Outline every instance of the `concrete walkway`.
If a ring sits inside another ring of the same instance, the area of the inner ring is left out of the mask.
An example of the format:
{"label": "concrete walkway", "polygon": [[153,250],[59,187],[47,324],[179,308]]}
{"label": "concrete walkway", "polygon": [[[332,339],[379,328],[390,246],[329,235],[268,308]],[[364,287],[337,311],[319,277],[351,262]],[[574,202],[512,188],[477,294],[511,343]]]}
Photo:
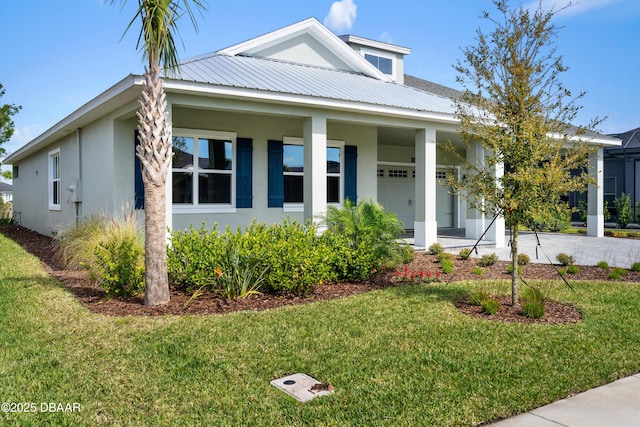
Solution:
{"label": "concrete walkway", "polygon": [[494,427],[595,427],[624,426],[640,426],[640,373],[587,391],[528,412],[490,425]]}
{"label": "concrete walkway", "polygon": [[[562,253],[575,257],[576,265],[587,265],[594,266],[600,261],[606,261],[610,266],[630,268],[633,263],[640,262],[640,239],[627,239],[607,237],[597,238],[579,234],[574,235],[555,233],[538,233],[540,247],[534,233],[530,232],[520,232],[518,242],[519,253],[525,253],[531,258],[531,262],[546,263],[552,262],[557,264],[556,255]],[[457,253],[462,248],[467,247],[472,248],[476,241],[454,236],[438,235],[438,241],[449,252]],[[496,253],[501,260],[510,260],[509,234],[507,233],[507,245],[503,248],[495,248],[495,242],[482,242],[478,247],[478,255]]]}

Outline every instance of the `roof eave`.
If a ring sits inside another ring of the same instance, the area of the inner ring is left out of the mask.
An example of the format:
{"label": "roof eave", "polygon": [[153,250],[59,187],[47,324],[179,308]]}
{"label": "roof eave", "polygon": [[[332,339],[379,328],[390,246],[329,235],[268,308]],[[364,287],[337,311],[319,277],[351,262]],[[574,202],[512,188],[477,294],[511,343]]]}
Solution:
{"label": "roof eave", "polygon": [[132,88],[141,87],[144,79],[143,76],[131,74],[126,77],[70,114],[34,139],[24,145],[4,159],[4,163],[11,164],[16,162],[37,151],[40,147],[45,146],[67,135],[71,132],[88,124],[103,116],[131,99],[136,99],[139,95],[137,90],[133,91]]}

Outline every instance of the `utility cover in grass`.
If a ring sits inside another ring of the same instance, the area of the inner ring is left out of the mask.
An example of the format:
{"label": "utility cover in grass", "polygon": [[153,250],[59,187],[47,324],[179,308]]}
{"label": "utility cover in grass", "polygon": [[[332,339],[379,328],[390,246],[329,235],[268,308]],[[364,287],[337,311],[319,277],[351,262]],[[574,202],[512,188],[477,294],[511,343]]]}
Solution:
{"label": "utility cover in grass", "polygon": [[272,380],[270,384],[280,389],[301,402],[305,402],[311,400],[316,397],[331,394],[334,392],[334,388],[330,382],[325,383],[321,383],[308,375],[303,373],[298,373]]}

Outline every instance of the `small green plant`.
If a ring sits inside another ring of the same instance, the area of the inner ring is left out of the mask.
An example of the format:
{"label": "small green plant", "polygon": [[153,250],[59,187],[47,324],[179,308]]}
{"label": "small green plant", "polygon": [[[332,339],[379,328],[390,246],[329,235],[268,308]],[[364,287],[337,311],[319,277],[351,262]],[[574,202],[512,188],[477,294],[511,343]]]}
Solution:
{"label": "small green plant", "polygon": [[564,253],[559,253],[556,257],[557,260],[561,265],[566,266],[573,265],[575,262],[575,258],[572,256],[568,255]]}
{"label": "small green plant", "polygon": [[634,262],[632,266],[631,265],[631,270],[635,272],[640,272],[640,262]]}
{"label": "small green plant", "polygon": [[270,265],[265,265],[259,259],[251,258],[242,259],[240,255],[237,247],[229,246],[227,250],[226,259],[221,267],[214,269],[215,279],[222,293],[226,298],[233,299],[241,299],[253,294],[262,294],[259,290],[265,279],[265,275]]}
{"label": "small green plant", "polygon": [[478,265],[482,267],[489,267],[495,264],[498,260],[499,259],[497,254],[493,253],[491,254],[486,254],[482,256],[478,262]]}
{"label": "small green plant", "polygon": [[544,299],[541,291],[537,288],[527,287],[523,289],[521,295],[521,299],[522,303],[542,303]]}
{"label": "small green plant", "polygon": [[429,246],[428,250],[429,250],[431,254],[436,255],[437,255],[443,252],[444,250],[443,246],[439,243],[433,243],[433,244]]}
{"label": "small green plant", "polygon": [[614,267],[610,272],[608,276],[608,278],[614,280],[618,280],[627,275],[628,273],[629,272],[625,269],[620,267]]}
{"label": "small green plant", "polygon": [[597,263],[597,267],[603,269],[608,269],[609,267],[608,263],[605,261],[600,261]]}
{"label": "small green plant", "polygon": [[469,258],[472,252],[472,249],[470,248],[464,248],[460,250],[458,255],[460,259],[465,260]]}
{"label": "small green plant", "polygon": [[544,317],[545,313],[545,308],[543,303],[539,302],[531,302],[527,303],[522,303],[522,310],[526,317],[537,319]]}
{"label": "small green plant", "polygon": [[441,252],[436,255],[436,259],[438,262],[442,262],[444,260],[452,260],[453,257],[452,254],[442,251],[444,252]]}
{"label": "small green plant", "polygon": [[452,260],[448,259],[442,259],[440,263],[441,263],[441,266],[443,273],[447,274],[451,274],[452,273],[454,269],[454,265]]}
{"label": "small green plant", "polygon": [[495,299],[487,299],[481,302],[482,311],[489,315],[493,315],[497,313],[501,305],[499,301]]}
{"label": "small green plant", "polygon": [[477,267],[472,270],[473,275],[474,274],[480,276],[482,275],[484,271],[483,270],[481,267]]}
{"label": "small green plant", "polygon": [[623,192],[620,197],[614,198],[614,204],[616,209],[617,217],[617,222],[620,228],[625,228],[633,220],[632,215],[631,200],[629,195]]}
{"label": "small green plant", "polygon": [[522,254],[518,254],[517,261],[518,265],[523,266],[528,265],[530,262],[530,258],[527,254],[523,254],[522,252]]}
{"label": "small green plant", "polygon": [[567,273],[572,274],[578,274],[580,270],[578,266],[574,265],[571,265],[567,266]]}
{"label": "small green plant", "polygon": [[564,269],[558,269],[557,271],[560,276],[564,277],[567,273],[568,272]]}
{"label": "small green plant", "polygon": [[469,303],[473,305],[480,306],[481,306],[483,301],[485,301],[489,299],[489,295],[487,291],[483,289],[480,290],[472,293],[469,297]]}

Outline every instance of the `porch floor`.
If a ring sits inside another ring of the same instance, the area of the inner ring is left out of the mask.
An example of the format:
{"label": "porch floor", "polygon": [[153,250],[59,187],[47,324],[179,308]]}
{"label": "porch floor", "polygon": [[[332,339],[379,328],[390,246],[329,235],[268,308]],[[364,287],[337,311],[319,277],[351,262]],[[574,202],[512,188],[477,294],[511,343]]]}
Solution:
{"label": "porch floor", "polygon": [[[471,248],[477,243],[477,240],[465,238],[465,228],[438,228],[437,233],[437,242],[441,244],[446,249]],[[415,246],[414,233],[414,229],[407,229],[402,237],[403,241],[410,245]],[[486,240],[483,240],[478,243],[478,247],[495,247],[495,242]],[[426,251],[427,248],[418,246],[413,248],[417,251]]]}

